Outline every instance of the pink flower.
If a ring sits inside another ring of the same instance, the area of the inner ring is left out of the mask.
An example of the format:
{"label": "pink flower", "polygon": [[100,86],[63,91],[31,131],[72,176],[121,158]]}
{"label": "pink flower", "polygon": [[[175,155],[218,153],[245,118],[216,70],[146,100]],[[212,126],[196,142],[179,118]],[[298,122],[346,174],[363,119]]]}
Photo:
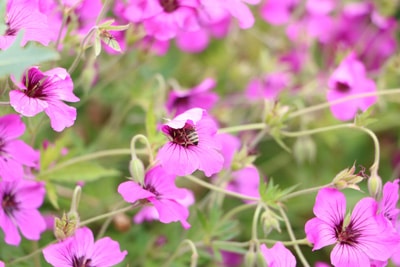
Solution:
{"label": "pink flower", "polygon": [[259,197],[259,189],[258,191],[260,178],[259,173],[256,167],[252,166],[249,166],[239,170],[231,173],[233,178],[231,182],[228,185],[227,189],[241,194],[253,197]]}
{"label": "pink flower", "polygon": [[[357,59],[355,54],[351,53],[343,60],[339,66],[333,73],[329,79],[328,84],[330,89],[327,93],[327,100],[330,102],[346,97],[357,94],[366,93],[372,93],[376,92],[375,82],[367,77],[364,65]],[[345,121],[354,118],[358,110],[365,111],[376,102],[377,96],[371,96],[356,99],[337,104],[331,105],[331,110],[333,114],[337,119]]]}
{"label": "pink flower", "polygon": [[[144,206],[134,217],[133,221],[137,224],[139,224],[143,222],[144,221],[148,221],[159,220],[159,214],[155,206]],[[187,208],[195,202],[194,196],[192,192],[189,190],[181,188],[180,191],[185,191],[186,195],[182,198],[180,198],[176,199],[176,202],[182,205]],[[189,228],[190,226],[186,221],[181,225],[185,228]]]}
{"label": "pink flower", "polygon": [[193,108],[179,115],[172,120],[162,126],[163,133],[171,140],[161,148],[157,155],[157,159],[161,166],[169,173],[182,176],[190,174],[198,169],[203,171],[207,177],[220,171],[223,166],[223,158],[219,151],[220,147],[219,143],[214,137],[217,130],[215,123],[207,114],[205,110],[198,108]]}
{"label": "pink flower", "polygon": [[45,194],[44,184],[39,182],[20,179],[20,180],[8,182],[4,181],[0,182],[0,197],[2,205],[0,211],[0,227],[3,231],[5,236],[5,243],[16,246],[20,244],[21,238],[18,229],[19,229],[23,236],[30,240],[39,240],[42,232],[46,230],[46,222],[40,213],[37,209],[42,205]]}
{"label": "pink flower", "polygon": [[231,167],[232,161],[236,152],[238,151],[241,145],[240,139],[237,137],[233,135],[224,133],[219,134],[215,135],[215,139],[220,142],[221,146],[221,153],[224,159],[224,161],[223,168],[228,169],[232,168]]}
{"label": "pink flower", "polygon": [[25,126],[19,116],[14,114],[0,117],[0,178],[4,181],[16,180],[21,179],[24,175],[23,166],[35,167],[38,165],[39,157],[39,152],[38,152],[21,140],[15,139],[24,134]]}
{"label": "pink flower", "polygon": [[296,265],[296,260],[292,253],[280,242],[278,242],[274,244],[274,246],[270,249],[268,249],[265,244],[262,244],[260,248],[265,260],[266,260],[267,266],[275,267],[295,267]]}
{"label": "pink flower", "polygon": [[43,111],[49,116],[51,125],[54,130],[60,132],[65,128],[73,125],[76,118],[76,109],[65,104],[63,101],[76,102],[80,99],[73,94],[73,83],[67,71],[62,68],[56,68],[45,72],[41,72],[38,67],[31,67],[24,76],[23,74],[21,83],[17,83],[15,82],[19,89],[10,91],[9,93],[11,106],[18,112],[25,116],[32,117]]}
{"label": "pink flower", "polygon": [[159,40],[165,41],[175,37],[179,30],[188,31],[194,31],[199,29],[200,27],[196,13],[196,10],[199,5],[198,0],[147,0],[145,1],[141,1],[130,3],[134,7],[128,7],[125,12],[125,16],[134,22],[142,22],[147,34],[154,37]]}
{"label": "pink flower", "polygon": [[382,198],[379,202],[378,214],[381,214],[380,218],[384,219],[384,224],[391,228],[395,229],[398,216],[400,212],[400,209],[397,208],[397,204],[399,199],[399,179],[392,182],[388,182],[384,185],[383,190]]}
{"label": "pink flower", "polygon": [[187,190],[178,188],[175,185],[175,176],[167,173],[165,171],[161,166],[157,165],[148,171],[145,176],[143,185],[132,181],[123,182],[118,186],[118,191],[124,199],[126,201],[130,203],[134,203],[138,201],[144,201],[144,203],[148,202],[154,205],[158,213],[160,222],[167,223],[179,221],[185,229],[191,227],[187,220],[189,213],[188,207],[183,205],[177,200],[182,200],[187,197]]}
{"label": "pink flower", "polygon": [[0,49],[7,49],[12,44],[20,30],[24,30],[24,35],[20,45],[23,46],[29,41],[36,41],[46,46],[48,45],[53,35],[53,34],[49,28],[46,15],[42,14],[39,9],[37,0],[8,0],[6,10],[5,23],[7,27],[3,36],[0,36]]}
{"label": "pink flower", "polygon": [[210,110],[218,100],[218,94],[209,91],[214,88],[216,83],[214,79],[208,78],[202,82],[198,85],[188,90],[183,91],[178,89],[175,89],[170,92],[168,98],[166,105],[168,112],[172,114],[178,115],[191,108],[196,108],[194,107],[202,108],[206,110]]}
{"label": "pink flower", "polygon": [[246,89],[246,95],[250,100],[263,99],[269,99],[273,100],[277,98],[278,94],[283,90],[288,87],[289,83],[289,78],[287,74],[282,72],[278,72],[272,73],[266,75],[260,79],[253,79],[248,85]]}
{"label": "pink flower", "polygon": [[76,230],[75,234],[59,243],[50,245],[43,250],[43,254],[46,261],[55,267],[68,266],[113,266],[123,261],[128,251],[120,251],[119,243],[108,237],[101,238],[95,242],[92,231],[87,226]]}
{"label": "pink flower", "polygon": [[400,240],[392,231],[388,231],[386,227],[382,227],[379,225],[376,217],[378,205],[374,199],[369,197],[361,199],[355,206],[349,219],[345,219],[346,211],[346,200],[344,194],[337,190],[332,188],[324,188],[318,192],[313,210],[316,217],[308,221],[305,226],[305,230],[307,238],[310,242],[314,244],[313,251],[329,245],[336,244],[331,253],[331,263],[335,266],[351,267],[354,266],[370,266],[371,260],[384,261],[388,260],[391,256]]}
{"label": "pink flower", "polygon": [[273,25],[282,25],[288,23],[291,17],[293,9],[296,7],[299,1],[297,0],[267,0],[263,6],[261,8],[261,16],[264,20]]}

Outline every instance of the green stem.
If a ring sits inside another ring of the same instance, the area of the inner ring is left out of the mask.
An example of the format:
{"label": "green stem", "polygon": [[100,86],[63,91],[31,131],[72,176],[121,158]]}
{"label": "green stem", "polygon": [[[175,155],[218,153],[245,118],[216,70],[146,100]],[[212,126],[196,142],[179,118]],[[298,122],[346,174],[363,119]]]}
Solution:
{"label": "green stem", "polygon": [[69,66],[68,73],[70,74],[75,70],[78,65],[82,55],[85,49],[85,46],[90,37],[92,37],[93,33],[97,30],[97,27],[93,27],[83,39],[79,49],[78,53],[70,67]]}
{"label": "green stem", "polygon": [[286,246],[305,245],[310,245],[310,242],[305,238],[303,239],[302,239],[287,241],[273,240],[269,239],[259,239],[260,243],[273,244],[278,243],[276,242],[280,242],[282,243]]}
{"label": "green stem", "polygon": [[373,96],[381,96],[385,95],[398,94],[400,93],[400,88],[395,88],[397,89],[390,89],[369,93],[356,94],[346,97],[344,97],[334,101],[322,103],[317,105],[305,108],[294,112],[290,114],[288,118],[291,119],[301,116],[305,114],[314,112],[323,109],[327,108],[333,105],[342,103],[356,99],[368,97]]}
{"label": "green stem", "polygon": [[165,263],[163,266],[164,267],[170,266],[172,262],[180,253],[181,248],[183,244],[187,243],[189,246],[192,252],[191,260],[191,264],[190,267],[196,267],[197,265],[198,253],[195,245],[191,240],[187,239],[184,239],[180,244],[178,248],[172,255]]}
{"label": "green stem", "polygon": [[373,173],[378,174],[380,155],[380,147],[378,139],[374,132],[367,128],[356,126],[354,124],[354,128],[355,128],[368,134],[371,138],[373,140],[375,151],[374,157],[374,161],[370,168],[371,174]]}
{"label": "green stem", "polygon": [[299,246],[295,243],[297,239],[296,238],[293,231],[289,220],[286,214],[281,206],[279,204],[279,210],[284,221],[286,225],[287,230],[290,238],[293,243],[294,250],[295,250],[297,255],[302,263],[304,267],[310,267],[309,263],[308,263],[303,254]]}
{"label": "green stem", "polygon": [[139,206],[139,204],[135,204],[116,210],[103,214],[99,215],[89,219],[83,221],[79,223],[79,226],[83,226],[99,220],[105,219],[106,218],[111,217],[120,213],[124,213],[125,212],[133,209]]}
{"label": "green stem", "polygon": [[[48,170],[44,171],[42,171],[39,175],[39,176],[43,176],[55,171],[59,170],[72,165],[76,164],[80,162],[88,161],[99,158],[104,157],[114,156],[121,155],[130,155],[132,150],[128,149],[113,149],[111,150],[106,150],[97,152],[90,154],[77,157],[66,161],[54,166],[54,167]],[[136,151],[144,154],[145,154],[145,151]]]}
{"label": "green stem", "polygon": [[256,123],[252,124],[248,124],[236,126],[224,128],[219,129],[218,133],[230,133],[243,131],[250,130],[261,130],[265,128],[266,126],[266,124],[262,123]]}
{"label": "green stem", "polygon": [[112,0],[105,0],[104,4],[103,5],[99,15],[96,19],[95,25],[98,25],[103,18],[106,14],[110,5],[110,4]]}
{"label": "green stem", "polygon": [[29,254],[22,257],[20,257],[7,263],[6,266],[10,266],[21,262],[26,261],[32,257],[36,256],[36,255],[41,253],[43,249],[52,244],[57,242],[57,240],[55,240],[43,247],[39,248],[35,250]]}
{"label": "green stem", "polygon": [[184,176],[193,182],[198,184],[211,190],[218,192],[223,193],[230,196],[245,200],[255,201],[258,202],[259,200],[259,198],[257,198],[241,194],[230,191],[224,189],[213,185],[209,183],[205,182],[200,179],[196,177],[191,175]]}
{"label": "green stem", "polygon": [[81,191],[82,191],[80,186],[76,186],[74,190],[71,204],[70,213],[78,213],[78,208],[81,196]]}
{"label": "green stem", "polygon": [[[61,40],[61,39],[63,28],[65,27],[69,14],[64,9],[63,11],[63,16],[61,25],[58,32],[57,38],[55,44],[55,48],[57,51]],[[60,7],[62,5],[61,3]]]}
{"label": "green stem", "polygon": [[4,102],[0,101],[0,105],[10,105],[10,102],[5,102],[7,101]]}
{"label": "green stem", "polygon": [[152,154],[151,143],[150,145],[149,141],[146,136],[145,136],[141,134],[137,134],[139,135],[135,135],[131,140],[130,146],[131,150],[131,155],[132,159],[137,158],[136,147],[136,142],[140,139],[145,143],[148,153],[149,158],[149,162],[151,165],[154,161],[154,158]]}
{"label": "green stem", "polygon": [[257,229],[258,224],[259,216],[261,212],[262,208],[262,205],[258,205],[254,213],[252,224],[252,241],[255,242],[258,240],[258,227]]}
{"label": "green stem", "polygon": [[351,123],[346,123],[348,124],[342,124],[324,127],[319,128],[310,130],[308,130],[293,132],[281,131],[281,133],[283,136],[290,137],[298,137],[305,136],[328,131],[340,129],[353,127],[355,125]]}
{"label": "green stem", "polygon": [[282,197],[280,200],[281,201],[287,200],[291,198],[307,194],[315,192],[323,188],[330,187],[334,185],[331,183],[328,184],[311,188],[306,188],[308,189],[301,190],[291,193],[288,194]]}

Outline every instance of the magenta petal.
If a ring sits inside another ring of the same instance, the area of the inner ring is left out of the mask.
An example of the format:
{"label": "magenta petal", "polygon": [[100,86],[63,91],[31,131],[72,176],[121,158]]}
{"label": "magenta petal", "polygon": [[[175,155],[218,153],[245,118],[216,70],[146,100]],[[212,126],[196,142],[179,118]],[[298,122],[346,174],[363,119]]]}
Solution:
{"label": "magenta petal", "polygon": [[50,102],[48,108],[45,109],[45,113],[49,116],[50,120],[51,126],[55,131],[60,132],[66,128],[72,126],[74,123],[77,115],[76,108],[72,107],[71,107],[60,101],[55,101],[51,103]]}
{"label": "magenta petal", "polygon": [[3,212],[1,209],[0,214],[0,227],[3,230],[5,238],[5,242],[10,245],[18,246],[21,240],[21,237],[18,231],[17,227],[13,222],[8,216],[8,215]]}
{"label": "magenta petal", "polygon": [[162,147],[158,152],[157,159],[165,170],[169,173],[178,175],[182,176],[193,173],[199,167],[199,163],[197,158],[193,159],[189,158],[189,154],[184,148],[179,145],[169,142]]}
{"label": "magenta petal", "polygon": [[307,240],[314,244],[313,249],[313,250],[317,250],[323,247],[336,243],[335,229],[333,225],[328,224],[318,218],[313,218],[308,221],[305,225],[305,229]]}
{"label": "magenta petal", "polygon": [[125,256],[127,255],[127,251],[120,251],[119,243],[115,241],[108,237],[105,237],[98,240],[94,245],[93,249],[93,253],[91,256],[92,262],[90,263],[94,266],[113,266],[119,263],[124,260]]}
{"label": "magenta petal", "polygon": [[39,152],[35,150],[31,147],[21,140],[14,140],[6,144],[5,150],[8,154],[12,156],[16,161],[24,165],[32,167],[36,167],[39,160]]}
{"label": "magenta petal", "polygon": [[231,0],[227,5],[226,7],[228,10],[232,15],[234,17],[238,19],[240,28],[245,29],[251,28],[253,25],[255,20],[253,15],[248,6],[243,3],[239,0]]}
{"label": "magenta petal", "polygon": [[60,243],[50,245],[44,249],[43,250],[43,255],[46,261],[52,265],[52,266],[63,267],[71,267],[71,258],[74,256],[70,254],[74,252],[69,251],[69,244],[73,242],[72,238],[68,238],[70,239],[64,241]]}
{"label": "magenta petal", "polygon": [[167,223],[179,221],[183,223],[184,225],[188,225],[187,220],[189,213],[188,208],[180,204],[173,200],[169,199],[160,199],[150,198],[149,200],[153,203],[159,214],[159,220],[164,223]]}
{"label": "magenta petal", "polygon": [[19,137],[23,134],[25,130],[25,126],[21,119],[18,115],[14,114],[11,114],[0,117],[0,137],[5,141],[11,140]]}
{"label": "magenta petal", "polygon": [[151,192],[144,189],[139,185],[136,183],[132,181],[122,182],[118,187],[118,192],[124,199],[126,201],[130,203],[133,203],[139,200],[148,198],[154,196]]}
{"label": "magenta petal", "polygon": [[25,116],[30,117],[34,116],[43,111],[48,107],[48,103],[46,101],[36,98],[32,98],[27,96],[24,92],[17,90],[12,90],[9,92],[10,102],[11,106],[19,113]]}
{"label": "magenta petal", "polygon": [[25,209],[27,210],[23,210],[16,212],[15,212],[14,216],[19,228],[21,232],[24,237],[30,240],[39,240],[42,232],[46,231],[46,223],[44,219],[38,210],[34,209]]}
{"label": "magenta petal", "polygon": [[356,247],[348,246],[350,245],[345,245],[337,244],[333,249],[331,253],[331,263],[335,266],[345,267],[364,266],[370,266],[370,261],[367,255],[361,251]]}
{"label": "magenta petal", "polygon": [[11,181],[21,179],[23,178],[24,174],[23,166],[18,162],[15,160],[11,158],[7,159],[7,161],[0,157],[0,176],[3,180],[4,181]]}
{"label": "magenta petal", "polygon": [[329,224],[334,225],[339,224],[343,220],[346,210],[346,200],[344,194],[336,189],[332,188],[324,188],[318,192],[313,210],[315,215],[320,219]]}
{"label": "magenta petal", "polygon": [[24,210],[25,209],[34,209],[39,208],[42,204],[44,200],[45,194],[45,188],[43,183],[41,182],[32,181],[28,180],[23,180],[17,185],[18,194],[15,195],[15,200],[19,203],[23,203]]}
{"label": "magenta petal", "polygon": [[214,149],[208,149],[201,147],[203,146],[198,146],[189,151],[193,152],[188,154],[190,158],[197,158],[199,164],[198,169],[203,171],[206,176],[209,177],[214,174],[219,172],[222,168],[223,167],[224,159],[220,153]]}

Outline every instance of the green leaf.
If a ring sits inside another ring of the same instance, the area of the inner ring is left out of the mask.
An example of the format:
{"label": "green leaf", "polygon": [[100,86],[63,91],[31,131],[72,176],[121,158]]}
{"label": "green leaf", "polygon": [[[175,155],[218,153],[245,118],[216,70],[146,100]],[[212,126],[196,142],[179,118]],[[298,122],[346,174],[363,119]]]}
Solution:
{"label": "green leaf", "polygon": [[242,247],[239,247],[234,245],[230,245],[229,242],[225,242],[222,244],[217,244],[219,243],[214,244],[213,242],[213,247],[216,249],[221,249],[225,251],[234,252],[241,254],[244,254],[249,250]]}
{"label": "green leaf", "polygon": [[0,51],[0,78],[7,75],[13,75],[16,80],[20,80],[23,73],[27,68],[45,61],[53,60],[57,60],[59,58],[59,54],[55,51],[47,47],[37,46],[33,44],[28,44],[25,48],[19,47],[23,36],[23,31],[20,31],[16,39],[12,45],[7,49],[3,51]]}
{"label": "green leaf", "polygon": [[108,33],[109,34],[104,35],[100,35],[101,40],[109,47],[115,51],[120,52],[121,52],[121,49],[119,43],[117,41],[112,35]]}
{"label": "green leaf", "polygon": [[94,47],[95,55],[97,58],[101,52],[101,42],[100,33],[98,32],[96,32],[95,36]]}
{"label": "green leaf", "polygon": [[57,170],[51,171],[40,178],[47,180],[61,182],[75,183],[79,181],[89,182],[90,181],[94,181],[101,178],[106,177],[114,177],[119,175],[119,171],[112,169],[107,169],[96,163],[86,162],[82,162]]}
{"label": "green leaf", "polygon": [[51,204],[54,208],[58,210],[59,208],[58,201],[58,197],[55,186],[53,183],[48,182],[47,181],[45,185],[46,189],[46,193],[49,200]]}
{"label": "green leaf", "polygon": [[355,125],[360,127],[364,127],[369,125],[377,121],[377,119],[371,117],[372,115],[372,111],[374,110],[374,106],[370,106],[365,112],[359,113],[356,116],[354,122]]}

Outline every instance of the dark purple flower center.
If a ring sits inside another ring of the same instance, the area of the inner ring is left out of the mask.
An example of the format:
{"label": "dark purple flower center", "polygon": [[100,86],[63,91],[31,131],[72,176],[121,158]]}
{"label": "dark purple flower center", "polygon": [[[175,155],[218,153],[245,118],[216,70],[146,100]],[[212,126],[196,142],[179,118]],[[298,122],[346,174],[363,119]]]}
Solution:
{"label": "dark purple flower center", "polygon": [[348,92],[349,90],[350,92],[350,86],[347,84],[349,83],[337,81],[336,83],[336,87],[335,85],[337,91],[344,93]]}
{"label": "dark purple flower center", "polygon": [[79,257],[74,256],[72,262],[72,267],[96,267],[92,265],[91,264],[92,259],[87,259],[83,256]]}
{"label": "dark purple flower center", "polygon": [[12,215],[15,210],[18,210],[18,204],[19,204],[15,199],[15,195],[10,193],[4,193],[2,201],[2,207],[5,213],[9,215]]}
{"label": "dark purple flower center", "polygon": [[168,129],[168,133],[173,143],[183,146],[186,148],[189,146],[197,146],[199,142],[198,134],[197,133],[195,127],[187,123],[186,123],[184,127],[182,128],[176,129],[169,127]]}
{"label": "dark purple flower center", "polygon": [[44,90],[48,84],[46,81],[48,77],[42,74],[36,69],[30,69],[27,74],[27,75],[23,75],[22,82],[26,87],[25,93],[28,97],[35,98],[43,99],[47,96]]}
{"label": "dark purple flower center", "polygon": [[154,186],[150,185],[144,185],[143,188],[144,189],[151,192],[152,193],[157,196],[161,194],[156,190]]}
{"label": "dark purple flower center", "polygon": [[17,34],[18,30],[16,29],[11,28],[9,23],[6,23],[7,27],[7,28],[4,34],[6,36],[15,36]]}
{"label": "dark purple flower center", "polygon": [[160,5],[161,5],[166,13],[171,13],[178,9],[179,7],[179,1],[177,0],[159,0]]}
{"label": "dark purple flower center", "polygon": [[358,239],[361,235],[360,230],[354,227],[354,223],[351,221],[348,226],[344,227],[343,226],[343,221],[338,225],[336,225],[335,232],[335,236],[338,241],[340,244],[349,245],[354,245],[358,243]]}

